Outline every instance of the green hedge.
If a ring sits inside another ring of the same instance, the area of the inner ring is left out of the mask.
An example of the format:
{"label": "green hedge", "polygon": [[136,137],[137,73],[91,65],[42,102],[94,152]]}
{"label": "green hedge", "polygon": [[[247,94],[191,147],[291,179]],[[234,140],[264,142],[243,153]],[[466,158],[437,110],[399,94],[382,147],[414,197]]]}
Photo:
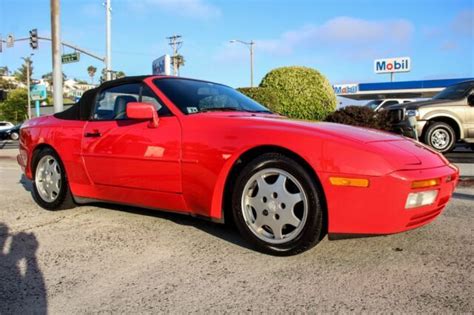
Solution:
{"label": "green hedge", "polygon": [[317,70],[305,67],[295,66],[290,67],[284,67],[275,69],[266,74],[261,83],[260,88],[271,90],[271,92],[277,100],[274,110],[284,115],[292,118],[314,120],[322,120],[330,113],[334,111],[336,107],[336,97],[332,88],[328,80]]}
{"label": "green hedge", "polygon": [[238,88],[237,90],[243,94],[251,98],[257,102],[263,105],[269,109],[274,112],[278,112],[278,98],[276,94],[270,89],[263,88],[257,87],[252,88]]}
{"label": "green hedge", "polygon": [[382,130],[391,131],[391,125],[388,113],[388,111],[381,111],[376,113],[371,109],[367,107],[361,106],[348,106],[334,112],[326,117],[325,121],[356,126],[372,128]]}

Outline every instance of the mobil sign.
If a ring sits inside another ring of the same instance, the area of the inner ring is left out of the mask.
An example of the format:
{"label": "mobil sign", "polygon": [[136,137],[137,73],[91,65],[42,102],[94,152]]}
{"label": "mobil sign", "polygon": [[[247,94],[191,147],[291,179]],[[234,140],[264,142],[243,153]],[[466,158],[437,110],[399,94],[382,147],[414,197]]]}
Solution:
{"label": "mobil sign", "polygon": [[411,59],[408,57],[397,57],[393,58],[378,59],[374,61],[374,72],[378,74],[383,73],[403,72],[407,72],[411,71]]}
{"label": "mobil sign", "polygon": [[340,84],[336,85],[333,85],[333,89],[336,95],[352,94],[356,94],[358,91],[358,84]]}

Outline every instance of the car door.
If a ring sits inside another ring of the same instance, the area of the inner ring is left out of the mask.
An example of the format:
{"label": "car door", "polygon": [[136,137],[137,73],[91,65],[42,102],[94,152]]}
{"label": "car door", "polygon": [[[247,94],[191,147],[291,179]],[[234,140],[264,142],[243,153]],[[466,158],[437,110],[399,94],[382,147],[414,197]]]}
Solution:
{"label": "car door", "polygon": [[[181,174],[180,165],[181,129],[178,119],[167,109],[146,84],[141,82],[124,84],[103,89],[97,94],[91,118],[85,126],[82,144],[82,157],[89,175],[95,185],[110,186],[140,190],[147,190],[177,193],[181,192]],[[128,102],[140,101],[154,104],[158,111],[159,119],[158,127],[151,126],[149,121],[131,120],[126,117],[126,106]]]}

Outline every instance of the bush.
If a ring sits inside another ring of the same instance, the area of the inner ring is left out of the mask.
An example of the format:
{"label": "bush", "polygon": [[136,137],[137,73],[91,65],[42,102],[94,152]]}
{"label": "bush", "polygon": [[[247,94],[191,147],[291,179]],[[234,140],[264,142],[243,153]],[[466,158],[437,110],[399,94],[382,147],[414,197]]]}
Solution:
{"label": "bush", "polygon": [[356,126],[371,128],[382,130],[391,131],[391,126],[388,111],[381,111],[376,113],[371,109],[367,107],[361,106],[348,106],[334,112],[326,117],[325,121],[349,125]]}
{"label": "bush", "polygon": [[336,108],[336,97],[332,88],[329,82],[321,73],[314,69],[303,67],[294,66],[292,67],[284,67],[275,69],[266,74],[261,83],[260,88],[270,89],[277,99],[275,111],[292,118],[315,120],[319,120],[323,119]]}
{"label": "bush", "polygon": [[2,103],[0,103],[0,120],[5,120],[17,123],[25,120],[27,116],[27,102],[28,98],[26,89],[16,89],[8,92],[7,99]]}
{"label": "bush", "polygon": [[278,97],[273,93],[271,89],[264,88],[258,87],[252,88],[238,88],[237,90],[243,94],[251,98],[257,102],[263,105],[272,111],[277,113],[278,105]]}

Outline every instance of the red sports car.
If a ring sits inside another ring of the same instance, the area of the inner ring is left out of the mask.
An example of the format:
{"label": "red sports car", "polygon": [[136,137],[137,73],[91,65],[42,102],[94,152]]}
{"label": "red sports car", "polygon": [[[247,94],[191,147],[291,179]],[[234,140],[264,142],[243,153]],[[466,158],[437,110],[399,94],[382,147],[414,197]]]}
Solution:
{"label": "red sports car", "polygon": [[441,155],[412,140],[379,131],[336,124],[291,120],[271,112],[266,108],[229,87],[215,83],[175,77],[141,76],[111,81],[85,93],[78,104],[61,113],[28,121],[21,129],[19,163],[28,178],[34,181],[32,196],[41,207],[52,210],[68,208],[78,204],[100,201],[178,212],[222,222],[232,219],[244,237],[262,251],[278,255],[296,254],[314,246],[328,232],[330,236],[351,235],[375,235],[395,233],[422,226],[436,218],[449,201],[458,180],[458,170]]}

